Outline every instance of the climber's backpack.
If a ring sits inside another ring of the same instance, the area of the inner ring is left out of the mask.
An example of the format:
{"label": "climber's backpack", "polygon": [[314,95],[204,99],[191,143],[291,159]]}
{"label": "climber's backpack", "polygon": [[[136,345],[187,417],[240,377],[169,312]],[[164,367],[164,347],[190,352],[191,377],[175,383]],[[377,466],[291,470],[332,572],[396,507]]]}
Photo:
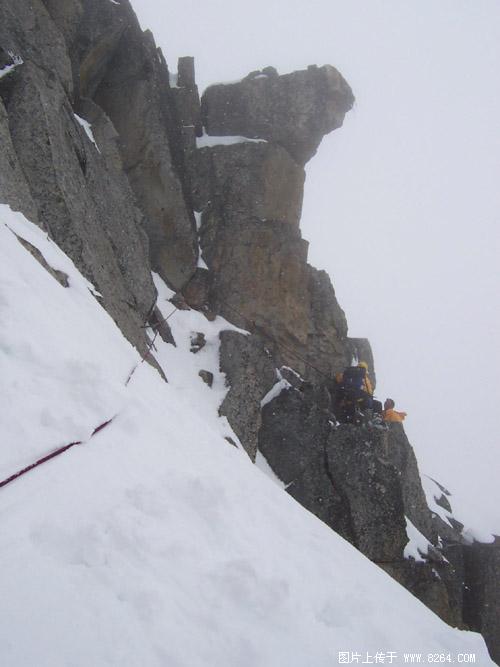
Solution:
{"label": "climber's backpack", "polygon": [[346,394],[363,392],[366,369],[362,367],[349,367],[344,370],[343,375],[342,387]]}

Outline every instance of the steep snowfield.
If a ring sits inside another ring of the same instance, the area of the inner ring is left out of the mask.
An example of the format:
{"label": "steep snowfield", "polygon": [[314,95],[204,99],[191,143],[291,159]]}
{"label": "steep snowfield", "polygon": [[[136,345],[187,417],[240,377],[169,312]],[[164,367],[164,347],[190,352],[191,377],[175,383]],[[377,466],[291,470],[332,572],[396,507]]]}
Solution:
{"label": "steep snowfield", "polygon": [[[179,348],[159,343],[157,354],[171,383],[167,386],[147,363],[140,364],[126,388],[125,380],[140,359],[90,293],[87,284],[65,256],[32,224],[0,205],[0,376],[2,384],[1,456],[2,478],[60,445],[88,437],[99,423],[114,416],[114,421],[98,435],[1,489],[0,577],[1,581],[0,664],[10,667],[99,667],[104,665],[161,667],[330,667],[338,663],[338,651],[398,653],[391,664],[403,664],[403,652],[476,653],[476,664],[492,665],[480,636],[451,629],[364,557],[297,504],[223,437],[231,431],[226,421],[217,418],[216,405],[224,391],[217,367],[217,332],[228,323],[208,323],[197,313],[176,312],[170,320]],[[37,246],[50,264],[70,274],[70,288],[58,284],[19,243],[11,229]],[[188,351],[189,331],[205,329],[208,345],[195,356]],[[197,371],[210,365],[216,376],[213,391],[201,382]],[[159,283],[161,308],[169,309],[166,289]]]}

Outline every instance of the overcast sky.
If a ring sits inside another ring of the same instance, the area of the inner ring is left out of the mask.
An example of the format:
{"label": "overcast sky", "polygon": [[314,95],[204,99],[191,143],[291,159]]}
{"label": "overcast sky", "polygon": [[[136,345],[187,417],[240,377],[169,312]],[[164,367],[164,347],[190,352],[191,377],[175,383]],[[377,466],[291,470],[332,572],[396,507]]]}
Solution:
{"label": "overcast sky", "polygon": [[273,64],[282,74],[312,64],[331,64],[338,68],[352,86],[357,101],[342,127],[324,140],[316,156],[308,163],[302,233],[310,242],[310,263],[329,272],[349,323],[351,336],[368,336],[375,352],[379,398],[394,397],[399,408],[409,413],[406,426],[423,471],[437,478],[500,533],[500,436],[499,253],[500,176],[500,2],[496,0],[246,0],[132,0],[144,28],[151,28],[173,72],[179,55],[195,55],[199,90],[214,82],[238,79],[253,70]]}

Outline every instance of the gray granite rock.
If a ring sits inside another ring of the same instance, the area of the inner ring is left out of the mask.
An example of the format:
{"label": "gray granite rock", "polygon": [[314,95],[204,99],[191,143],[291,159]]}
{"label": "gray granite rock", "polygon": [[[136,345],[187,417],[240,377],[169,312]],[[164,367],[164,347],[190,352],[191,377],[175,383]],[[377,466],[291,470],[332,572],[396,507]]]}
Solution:
{"label": "gray granite rock", "polygon": [[245,142],[226,146],[220,145],[200,149],[190,156],[190,170],[193,204],[196,210],[205,210],[210,201],[213,208],[223,212],[225,222],[230,225],[241,220],[272,221],[287,223],[297,229],[301,215],[305,170],[297,165],[283,148],[265,142],[257,143]]}
{"label": "gray granite rock", "polygon": [[213,386],[214,376],[212,372],[205,370],[200,370],[198,374],[199,376],[205,384],[207,384],[210,389]]}
{"label": "gray granite rock", "polygon": [[203,255],[212,274],[211,302],[215,310],[237,325],[248,330],[257,330],[267,337],[267,343],[272,347],[275,342],[281,343],[279,366],[285,364],[295,366],[297,359],[294,351],[296,346],[305,348],[311,328],[309,319],[310,309],[307,278],[307,245],[290,225],[285,223],[248,221],[234,222],[230,225],[214,210],[204,215],[200,238]]}
{"label": "gray granite rock", "polygon": [[[30,190],[13,145],[11,138],[8,117],[4,106],[0,98],[0,201],[7,204],[14,210],[22,212],[29,220],[36,223],[38,219],[38,210],[32,198]],[[0,96],[2,91],[2,81],[0,78]]]}
{"label": "gray granite rock", "polygon": [[60,31],[52,20],[46,8],[41,0],[2,0],[0,7],[0,46],[5,51],[9,52],[22,59],[24,63],[35,63],[50,79],[59,81],[67,94],[71,96],[73,89],[73,82],[71,70],[71,65],[64,38]]}
{"label": "gray granite rock", "polygon": [[[321,383],[326,378],[333,378],[336,373],[342,370],[351,363],[351,354],[347,337],[347,323],[344,312],[337,301],[334,289],[327,273],[308,265],[309,295],[311,330],[307,344],[307,358],[309,365],[306,369],[306,377]],[[320,373],[314,372],[316,368]]]}
{"label": "gray granite rock", "polygon": [[191,332],[190,341],[190,351],[195,354],[205,347],[206,343],[206,338],[204,333],[200,332]]}
{"label": "gray granite rock", "polygon": [[165,342],[174,346],[177,346],[174,338],[169,324],[167,319],[163,316],[161,312],[157,306],[155,306],[148,320],[148,324],[150,325],[154,332],[157,332],[161,339]]}
{"label": "gray granite rock", "polygon": [[471,628],[481,633],[485,639],[491,658],[500,665],[500,537],[497,537],[494,543],[490,544],[475,543],[469,546],[464,547],[466,588],[465,593],[465,620]]}
{"label": "gray granite rock", "polygon": [[362,552],[374,561],[391,561],[402,557],[407,540],[404,504],[398,473],[394,466],[382,460],[385,432],[374,429],[367,429],[349,425],[341,425],[330,433],[327,445],[329,475],[337,486],[341,486],[349,501],[350,512],[354,533],[354,543]]}
{"label": "gray granite rock", "polygon": [[75,88],[75,98],[92,98],[110,63],[121,39],[125,32],[132,28],[139,30],[137,20],[128,0],[122,0],[115,2],[96,0],[44,0],[47,9],[65,39],[72,69]]}
{"label": "gray granite rock", "polygon": [[[8,99],[7,108],[12,143],[38,210],[39,223],[71,258],[102,295],[104,306],[115,320],[126,337],[144,353],[147,348],[147,339],[142,328],[154,303],[156,294],[148,265],[146,241],[127,181],[122,172],[113,169],[113,160],[106,162],[106,155],[113,152],[113,147],[107,145],[103,129],[100,148],[91,141],[75,116],[66,92],[58,80],[29,61],[20,70]],[[107,125],[109,121],[102,115],[97,124]]]}
{"label": "gray granite rock", "polygon": [[226,416],[235,433],[251,459],[255,460],[257,448],[257,437],[261,421],[261,401],[277,380],[274,365],[261,339],[257,336],[250,336],[229,330],[220,332],[220,369],[226,376],[226,380],[229,390],[219,409],[220,415]]}
{"label": "gray granite rock", "polygon": [[401,559],[407,539],[402,493],[396,468],[380,459],[386,444],[382,443],[386,432],[345,425],[335,427],[333,417],[318,396],[318,390],[312,385],[306,385],[303,392],[293,389],[283,392],[263,409],[262,424],[259,434],[259,449],[277,475],[287,486],[287,490],[294,498],[360,549],[366,555],[374,561],[389,561]]}
{"label": "gray granite rock", "polygon": [[260,138],[282,145],[298,164],[304,165],[315,153],[324,135],[341,126],[346,112],[352,107],[354,100],[351,89],[337,70],[328,64],[322,67],[311,66],[307,69],[280,76],[273,70],[252,73],[238,83],[211,85],[202,96],[202,113],[203,123],[209,135],[239,135],[252,138]]}
{"label": "gray granite rock", "polygon": [[201,111],[200,100],[195,78],[194,58],[190,57],[183,57],[178,59],[178,71],[175,86],[171,86],[171,93],[181,130],[182,146],[182,151],[192,151],[196,149],[196,137],[203,135],[203,130],[201,120]]}
{"label": "gray granite rock", "polygon": [[33,245],[24,239],[16,235],[18,240],[21,244],[39,263],[61,286],[65,288],[69,287],[69,276],[65,272],[55,269],[49,265],[42,253]]}
{"label": "gray granite rock", "polygon": [[208,269],[198,267],[189,281],[184,287],[182,293],[188,305],[193,308],[207,313],[210,309],[210,295],[212,284],[212,275]]}
{"label": "gray granite rock", "polygon": [[432,563],[418,562],[411,560],[401,560],[381,564],[382,568],[443,620],[454,627],[465,628],[462,617],[462,604],[463,582],[452,567],[444,562],[441,566]]}
{"label": "gray granite rock", "polygon": [[417,529],[433,544],[437,544],[437,533],[433,524],[432,518],[422,486],[417,462],[414,451],[408,440],[402,423],[389,423],[388,428],[388,437],[387,458],[399,472],[406,515]]}
{"label": "gray granite rock", "polygon": [[275,473],[286,486],[287,492],[296,500],[346,539],[354,543],[355,535],[349,508],[349,502],[341,487],[333,483],[328,473],[327,460],[327,444],[332,425],[332,415],[318,405],[318,393],[313,386],[301,384],[302,390],[291,387],[283,392],[262,409],[262,423],[259,433],[258,443],[259,449]]}
{"label": "gray granite rock", "polygon": [[141,210],[145,217],[145,227],[149,240],[151,265],[174,289],[180,289],[192,276],[196,267],[198,251],[194,218],[184,196],[180,158],[176,160],[170,146],[170,137],[175,125],[169,93],[168,69],[160,51],[156,49],[152,35],[130,27],[120,41],[94,95],[94,101],[108,114],[119,134],[119,145],[124,167]]}

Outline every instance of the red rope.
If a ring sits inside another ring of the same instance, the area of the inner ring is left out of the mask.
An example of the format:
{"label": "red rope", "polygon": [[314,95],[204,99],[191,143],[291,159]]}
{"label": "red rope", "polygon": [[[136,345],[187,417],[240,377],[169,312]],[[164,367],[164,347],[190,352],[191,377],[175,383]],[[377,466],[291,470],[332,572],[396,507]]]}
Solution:
{"label": "red rope", "polygon": [[[67,451],[74,446],[85,444],[83,441],[75,441],[59,448],[26,467],[18,471],[2,481],[0,481],[0,489],[37,467]],[[132,377],[138,368],[145,360],[154,346],[160,325],[168,320],[178,309],[175,306],[174,309],[167,317],[162,319],[154,328],[157,329],[153,338],[148,346],[146,351],[137,364],[132,369],[124,385],[128,385]],[[90,436],[89,440],[109,425],[114,419],[114,417],[96,427]]]}
{"label": "red rope", "polygon": [[[35,468],[65,452],[75,446],[84,444],[84,441],[76,441],[61,447],[38,460],[34,463],[17,472],[0,482],[0,488],[3,487],[22,476]],[[89,440],[109,425],[113,421],[114,417],[96,427],[90,436]]]}

